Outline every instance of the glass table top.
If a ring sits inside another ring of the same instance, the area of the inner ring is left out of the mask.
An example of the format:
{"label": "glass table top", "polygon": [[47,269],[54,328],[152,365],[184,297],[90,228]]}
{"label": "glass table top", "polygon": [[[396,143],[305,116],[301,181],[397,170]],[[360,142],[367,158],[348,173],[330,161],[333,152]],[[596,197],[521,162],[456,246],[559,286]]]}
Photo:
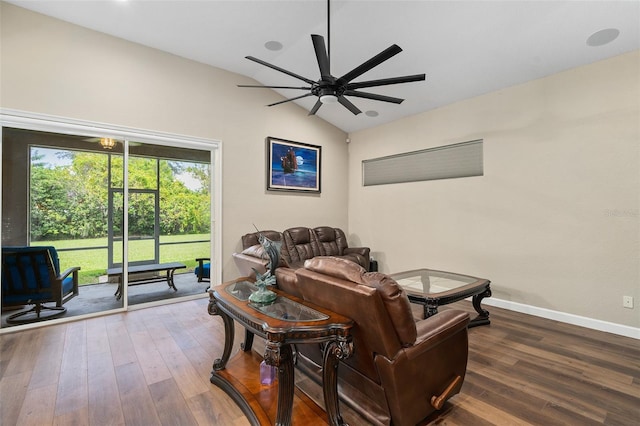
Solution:
{"label": "glass table top", "polygon": [[274,302],[266,305],[251,303],[248,304],[255,309],[271,317],[283,320],[296,322],[305,321],[314,321],[325,320],[329,318],[329,316],[282,296],[278,296]]}
{"label": "glass table top", "polygon": [[426,269],[411,270],[390,275],[406,292],[417,294],[430,295],[452,290],[471,284],[481,283],[487,280],[479,278],[453,273]]}
{"label": "glass table top", "polygon": [[250,282],[246,281],[240,281],[230,285],[225,288],[225,291],[237,299],[243,301],[247,301],[252,292],[259,290],[256,285]]}
{"label": "glass table top", "polygon": [[[269,304],[260,304],[249,302],[248,305],[254,309],[273,318],[294,322],[327,320],[329,316],[282,296],[278,296],[275,301]],[[250,294],[258,289],[256,285],[247,281],[240,281],[230,285],[225,288],[226,292],[235,298],[242,301],[248,301]]]}

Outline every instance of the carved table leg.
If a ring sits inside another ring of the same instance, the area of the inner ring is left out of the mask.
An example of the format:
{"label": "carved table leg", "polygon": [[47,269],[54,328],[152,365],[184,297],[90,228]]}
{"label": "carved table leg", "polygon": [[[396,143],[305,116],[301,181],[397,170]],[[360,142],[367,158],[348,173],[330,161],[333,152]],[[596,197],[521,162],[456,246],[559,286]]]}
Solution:
{"label": "carved table leg", "polygon": [[241,343],[241,349],[245,352],[247,352],[251,351],[254,338],[254,334],[252,332],[247,329],[245,329],[245,339],[243,343]]}
{"label": "carved table leg", "polygon": [[478,312],[478,316],[474,319],[469,322],[469,327],[473,327],[481,325],[490,324],[489,312],[481,307],[481,302],[483,298],[487,297],[491,297],[492,293],[488,284],[486,288],[483,292],[473,296],[472,298],[472,302],[474,309]]}
{"label": "carved table leg", "polygon": [[353,345],[351,341],[338,340],[329,342],[325,348],[323,359],[323,392],[326,410],[330,425],[335,426],[347,426],[341,417],[339,409],[339,403],[337,390],[338,376],[337,372],[339,364],[339,360],[349,358],[353,351]]}
{"label": "carved table leg", "polygon": [[294,369],[291,345],[287,344],[282,346],[278,343],[268,341],[265,350],[264,361],[269,365],[276,366],[278,370],[278,398],[276,420],[276,426],[287,426],[291,425],[294,389]]}
{"label": "carved table leg", "polygon": [[425,319],[430,317],[438,313],[438,302],[437,300],[427,299],[426,303],[424,305],[424,317]]}
{"label": "carved table leg", "polygon": [[231,318],[217,306],[216,301],[213,297],[211,297],[208,308],[208,313],[211,315],[219,315],[223,320],[225,331],[225,344],[222,357],[215,360],[213,364],[213,375],[216,371],[224,369],[230,357],[234,340],[234,320]]}

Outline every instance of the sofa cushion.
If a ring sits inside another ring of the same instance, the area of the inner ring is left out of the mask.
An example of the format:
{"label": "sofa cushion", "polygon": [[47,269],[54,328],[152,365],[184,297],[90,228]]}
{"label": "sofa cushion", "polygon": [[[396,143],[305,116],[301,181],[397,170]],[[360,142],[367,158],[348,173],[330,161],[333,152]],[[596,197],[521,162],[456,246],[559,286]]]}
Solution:
{"label": "sofa cushion", "polygon": [[322,255],[325,256],[342,256],[344,250],[347,246],[347,242],[344,234],[341,229],[327,226],[322,226],[314,228],[314,232],[317,237],[318,244]]}
{"label": "sofa cushion", "polygon": [[283,251],[288,255],[290,263],[303,262],[308,259],[321,255],[316,236],[310,228],[302,227],[297,227],[293,228],[289,228],[283,232],[283,240],[284,238]]}

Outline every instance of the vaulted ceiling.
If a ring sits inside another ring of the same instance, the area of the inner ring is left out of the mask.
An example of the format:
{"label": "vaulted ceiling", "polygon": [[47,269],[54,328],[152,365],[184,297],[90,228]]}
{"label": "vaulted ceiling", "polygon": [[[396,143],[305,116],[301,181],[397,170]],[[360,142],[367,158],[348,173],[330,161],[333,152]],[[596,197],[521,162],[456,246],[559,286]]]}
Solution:
{"label": "vaulted ceiling", "polygon": [[[354,81],[426,73],[426,81],[366,89],[370,92],[406,99],[401,105],[357,98],[350,98],[364,114],[354,115],[339,104],[323,105],[316,115],[349,133],[371,127],[458,101],[608,58],[640,48],[640,1],[397,1],[333,0],[331,4],[331,71],[334,76],[340,76],[393,44],[397,44],[404,50]],[[244,58],[250,55],[315,81],[320,78],[310,34],[327,35],[327,3],[323,0],[188,1],[110,0],[8,0],[12,4],[105,33],[253,78],[260,84],[292,86],[305,85],[292,77]],[[309,97],[294,101],[309,111],[314,104],[316,97]],[[298,96],[304,92],[285,89],[279,91],[286,99]],[[264,45],[274,41],[282,45],[281,50],[270,50]],[[601,44],[616,33],[620,33],[610,43]],[[270,90],[238,88],[237,90]]]}

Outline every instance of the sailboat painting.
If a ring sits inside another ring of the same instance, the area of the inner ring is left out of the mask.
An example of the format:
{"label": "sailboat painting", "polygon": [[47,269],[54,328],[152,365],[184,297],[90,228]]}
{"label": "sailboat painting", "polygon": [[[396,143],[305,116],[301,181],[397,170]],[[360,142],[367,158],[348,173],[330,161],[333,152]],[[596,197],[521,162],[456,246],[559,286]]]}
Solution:
{"label": "sailboat painting", "polygon": [[321,147],[313,145],[276,138],[267,137],[267,191],[291,191],[320,193]]}

